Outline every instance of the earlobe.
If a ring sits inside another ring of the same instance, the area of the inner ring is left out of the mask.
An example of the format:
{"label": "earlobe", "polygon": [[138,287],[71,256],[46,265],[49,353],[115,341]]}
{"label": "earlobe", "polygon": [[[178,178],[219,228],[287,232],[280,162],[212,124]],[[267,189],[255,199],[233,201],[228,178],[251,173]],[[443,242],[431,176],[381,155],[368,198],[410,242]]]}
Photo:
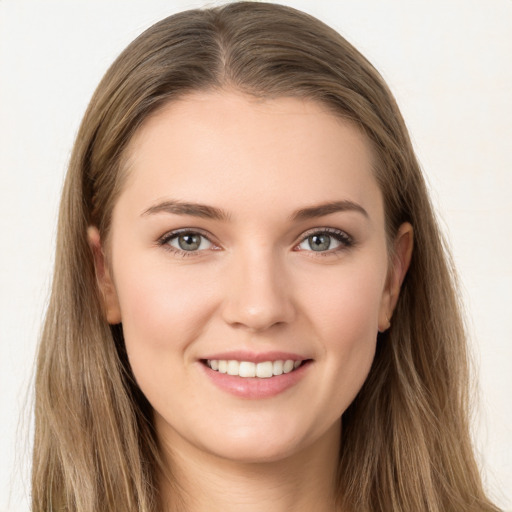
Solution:
{"label": "earlobe", "polygon": [[102,305],[105,313],[105,317],[109,324],[119,324],[121,321],[121,314],[117,294],[106,259],[104,254],[99,231],[95,226],[89,226],[87,232],[88,242],[93,255],[97,283],[102,299]]}
{"label": "earlobe", "polygon": [[397,303],[401,287],[409,267],[411,261],[413,248],[413,226],[409,223],[403,223],[398,230],[394,243],[392,263],[390,269],[380,308],[378,326],[379,332],[383,332],[390,328],[392,315]]}

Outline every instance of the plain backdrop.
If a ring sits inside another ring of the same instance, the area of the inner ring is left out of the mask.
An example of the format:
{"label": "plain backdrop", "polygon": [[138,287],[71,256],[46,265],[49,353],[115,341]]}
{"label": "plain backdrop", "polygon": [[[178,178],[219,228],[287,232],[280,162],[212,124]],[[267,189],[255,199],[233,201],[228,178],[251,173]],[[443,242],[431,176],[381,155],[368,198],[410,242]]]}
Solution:
{"label": "plain backdrop", "polygon": [[[450,241],[460,275],[480,390],[473,422],[475,441],[490,495],[506,510],[512,510],[512,68],[512,0],[290,0],[282,2],[313,14],[337,29],[372,61],[390,85],[403,112],[444,229]],[[80,120],[94,89],[111,62],[130,41],[152,23],[176,11],[215,3],[169,0],[44,0],[0,0],[0,451],[0,512],[28,511],[31,425],[31,383],[36,346],[49,290],[59,196],[70,151]]]}

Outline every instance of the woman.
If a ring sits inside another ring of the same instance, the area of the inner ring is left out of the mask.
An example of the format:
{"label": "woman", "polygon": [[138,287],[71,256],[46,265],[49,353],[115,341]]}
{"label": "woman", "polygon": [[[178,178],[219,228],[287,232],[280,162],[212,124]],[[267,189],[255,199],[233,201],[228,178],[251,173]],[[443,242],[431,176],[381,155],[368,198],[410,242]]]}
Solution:
{"label": "woman", "polygon": [[310,17],[286,7],[242,2],[211,10],[185,12],[157,23],[131,44],[110,68],[94,95],[77,138],[62,198],[53,292],[40,347],[36,388],[36,426],[33,474],[33,509],[90,511],[258,510],[381,511],[398,510],[497,510],[484,496],[468,433],[465,339],[450,268],[405,126],[391,94],[373,67],[337,33]]}

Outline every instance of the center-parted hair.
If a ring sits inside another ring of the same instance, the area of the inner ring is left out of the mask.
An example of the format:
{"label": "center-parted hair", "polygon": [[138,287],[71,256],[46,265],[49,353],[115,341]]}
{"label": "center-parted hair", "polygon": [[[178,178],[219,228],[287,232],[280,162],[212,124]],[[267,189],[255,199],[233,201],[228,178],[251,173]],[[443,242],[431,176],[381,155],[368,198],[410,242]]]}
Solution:
{"label": "center-parted hair", "polygon": [[[51,298],[39,349],[36,384],[35,427],[32,486],[32,512],[160,512],[159,479],[163,473],[172,479],[172,468],[164,467],[153,425],[152,409],[134,380],[125,351],[121,325],[110,326],[105,319],[86,228],[95,225],[107,241],[113,207],[123,187],[125,150],[141,124],[166,104],[195,91],[230,89],[261,98],[295,97],[318,101],[360,129],[371,142],[376,158],[374,174],[383,195],[389,246],[401,222],[413,224],[415,244],[411,263],[389,331],[379,336],[376,356],[367,381],[344,415],[338,479],[340,511],[349,512],[403,512],[497,511],[485,496],[473,454],[468,424],[468,368],[465,337],[451,264],[432,210],[426,187],[402,118],[390,91],[374,67],[338,33],[314,18],[289,7],[255,2],[241,2],[211,9],[189,11],[171,16],[152,26],[127,47],[106,73],[87,108],[71,157],[60,208],[56,257]],[[176,489],[176,505],[179,510],[179,493]]]}

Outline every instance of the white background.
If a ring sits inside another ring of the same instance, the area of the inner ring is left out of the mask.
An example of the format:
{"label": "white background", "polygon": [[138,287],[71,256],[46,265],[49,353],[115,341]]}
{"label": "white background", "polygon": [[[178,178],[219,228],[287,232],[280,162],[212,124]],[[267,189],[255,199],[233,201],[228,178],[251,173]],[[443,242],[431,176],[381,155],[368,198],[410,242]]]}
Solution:
{"label": "white background", "polygon": [[[337,29],[375,64],[394,91],[410,130],[444,228],[450,240],[461,278],[480,387],[474,422],[475,439],[489,492],[499,505],[512,512],[512,197],[512,0],[290,0],[284,3],[312,13]],[[73,140],[89,98],[109,64],[132,39],[152,23],[176,11],[206,4],[202,2],[167,0],[59,0],[0,0],[0,445],[0,512],[28,511],[28,487],[30,440],[30,384],[35,350],[49,289],[59,194]]]}

